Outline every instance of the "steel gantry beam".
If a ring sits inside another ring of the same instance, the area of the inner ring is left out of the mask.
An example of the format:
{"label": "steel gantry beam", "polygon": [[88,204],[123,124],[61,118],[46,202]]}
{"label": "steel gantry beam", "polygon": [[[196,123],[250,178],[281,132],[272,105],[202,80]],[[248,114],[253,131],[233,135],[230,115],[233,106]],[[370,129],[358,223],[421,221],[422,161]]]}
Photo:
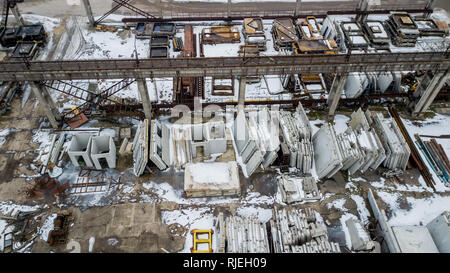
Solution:
{"label": "steel gantry beam", "polygon": [[165,58],[143,59],[91,60],[56,61],[33,61],[28,63],[18,62],[2,62],[0,66],[0,81],[31,81],[54,80],[99,79],[118,79],[135,78],[136,73],[151,78],[176,77],[233,76],[249,76],[299,74],[333,73],[364,72],[429,70],[439,72],[445,71],[450,68],[449,53],[445,52],[421,52],[419,53],[395,53],[363,54],[311,55],[246,57],[194,58]]}

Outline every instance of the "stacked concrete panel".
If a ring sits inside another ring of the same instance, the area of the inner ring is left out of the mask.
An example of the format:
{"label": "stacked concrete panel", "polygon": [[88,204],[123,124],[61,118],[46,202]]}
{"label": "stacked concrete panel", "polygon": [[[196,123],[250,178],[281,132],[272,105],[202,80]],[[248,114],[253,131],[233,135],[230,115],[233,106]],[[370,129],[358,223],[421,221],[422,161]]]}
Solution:
{"label": "stacked concrete panel", "polygon": [[[163,170],[167,168],[167,166],[162,159],[162,127],[160,122],[156,120],[152,120],[151,122],[150,131],[151,129],[150,139],[149,156],[151,161],[161,170]],[[142,141],[140,143],[144,144],[145,138],[141,137]],[[141,124],[139,128],[145,127]],[[142,151],[145,152],[145,150]]]}
{"label": "stacked concrete panel", "polygon": [[[410,154],[410,150],[407,144],[396,123],[391,119],[384,119],[382,114],[378,113],[372,117],[373,122],[373,126],[380,139],[383,146],[386,152],[386,158],[382,164],[387,168],[393,170],[405,170]],[[371,113],[365,113],[369,115]]]}
{"label": "stacked concrete panel", "polygon": [[311,172],[314,155],[313,146],[311,140],[311,125],[301,104],[300,103],[295,112],[291,113],[286,111],[280,111],[280,125],[283,141],[289,149],[290,157],[290,166],[298,168],[303,173],[310,174]]}
{"label": "stacked concrete panel", "polygon": [[273,111],[269,113],[268,109],[264,107],[258,111],[249,112],[249,122],[250,128],[255,131],[253,134],[258,136],[256,140],[262,155],[263,155],[263,159],[261,163],[261,166],[263,169],[268,167],[276,160],[280,146],[279,133],[278,126],[275,125],[278,123],[278,111]]}
{"label": "stacked concrete panel", "polygon": [[[148,121],[146,118],[144,121],[140,122],[135,134],[133,142],[133,149],[134,175],[138,176],[142,175],[144,171],[148,161],[149,152],[148,151]],[[154,126],[153,124],[152,129],[157,129],[155,124]],[[154,144],[157,139],[153,139]]]}
{"label": "stacked concrete panel", "polygon": [[343,167],[343,159],[342,154],[337,141],[337,137],[333,125],[329,124],[324,124],[316,133],[313,137],[314,153],[314,157],[316,172],[320,179],[326,177],[330,178],[336,173]]}
{"label": "stacked concrete panel", "polygon": [[233,135],[236,145],[236,149],[241,158],[242,164],[246,171],[247,177],[254,173],[259,166],[264,169],[268,167],[276,160],[280,146],[277,123],[278,123],[278,113],[275,111],[270,112],[264,107],[257,111],[249,112],[247,120],[243,111],[239,112],[233,124]]}
{"label": "stacked concrete panel", "polygon": [[379,138],[375,131],[371,129],[368,121],[366,116],[362,110],[358,108],[358,111],[352,113],[350,124],[349,122],[350,127],[355,133],[357,137],[357,142],[361,151],[364,155],[363,162],[358,170],[363,173],[369,169],[377,169],[386,158],[385,151]]}
{"label": "stacked concrete panel", "polygon": [[364,156],[359,147],[356,134],[350,129],[343,133],[337,136],[339,147],[342,153],[343,159],[343,165],[342,170],[348,170],[350,175],[354,173],[352,172],[359,168],[363,162],[363,158]]}

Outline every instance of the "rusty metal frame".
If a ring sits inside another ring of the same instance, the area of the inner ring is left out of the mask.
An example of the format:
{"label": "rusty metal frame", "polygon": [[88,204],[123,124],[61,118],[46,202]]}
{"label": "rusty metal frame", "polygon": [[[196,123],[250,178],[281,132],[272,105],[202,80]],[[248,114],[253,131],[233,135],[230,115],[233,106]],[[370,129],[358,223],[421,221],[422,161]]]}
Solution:
{"label": "rusty metal frame", "polygon": [[106,192],[110,190],[111,188],[120,186],[120,177],[116,180],[111,177],[107,176],[105,170],[87,169],[81,169],[75,182],[71,184],[69,189],[69,194],[76,194],[91,193]]}

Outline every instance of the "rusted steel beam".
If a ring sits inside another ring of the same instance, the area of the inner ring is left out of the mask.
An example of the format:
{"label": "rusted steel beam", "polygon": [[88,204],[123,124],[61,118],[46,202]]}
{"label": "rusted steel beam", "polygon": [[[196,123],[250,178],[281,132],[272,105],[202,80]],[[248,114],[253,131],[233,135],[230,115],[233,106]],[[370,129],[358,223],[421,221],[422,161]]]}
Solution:
{"label": "rusted steel beam", "polygon": [[195,58],[157,58],[147,59],[91,60],[47,61],[34,61],[27,64],[20,62],[2,62],[0,66],[0,81],[28,81],[80,79],[117,79],[134,78],[138,74],[155,78],[170,77],[237,76],[249,76],[298,74],[332,73],[389,71],[409,71],[420,70],[445,71],[450,68],[449,52],[419,52],[415,53],[382,53],[370,54],[302,55],[280,56],[235,57]]}
{"label": "rusted steel beam", "polygon": [[[249,14],[242,14],[244,15],[230,16],[232,17],[220,16],[208,16],[176,17],[152,18],[146,18],[126,17],[122,19],[123,23],[155,22],[188,22],[211,21],[235,21],[242,20],[249,17]],[[419,13],[428,13],[433,11],[425,8],[409,8],[405,7],[405,9],[399,9],[401,8],[390,10],[385,9],[381,10],[372,10],[364,14],[387,14],[398,11],[398,12]],[[363,12],[352,9],[350,10],[344,10],[322,11],[313,15],[317,18],[324,18],[330,15],[355,15],[362,14]],[[280,13],[275,13],[271,15],[256,16],[265,20],[269,20],[283,17],[284,18],[290,18],[294,20],[296,19],[305,17],[312,14],[303,14],[295,16],[293,15],[280,15]],[[282,12],[292,12],[291,10],[281,11]]]}

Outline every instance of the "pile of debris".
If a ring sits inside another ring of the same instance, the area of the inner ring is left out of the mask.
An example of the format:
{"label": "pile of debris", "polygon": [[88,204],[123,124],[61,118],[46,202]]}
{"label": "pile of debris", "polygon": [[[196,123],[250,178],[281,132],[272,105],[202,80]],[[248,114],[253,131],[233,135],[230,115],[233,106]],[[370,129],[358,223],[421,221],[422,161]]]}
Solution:
{"label": "pile of debris", "polygon": [[243,218],[236,216],[230,216],[225,218],[222,212],[220,212],[218,218],[215,228],[216,233],[216,248],[218,253],[269,253],[270,251],[268,235],[265,225],[255,218]]}
{"label": "pile of debris", "polygon": [[53,178],[51,178],[46,172],[46,174],[39,176],[41,177],[36,177],[34,180],[34,186],[31,188],[26,189],[26,193],[29,198],[34,197],[43,197],[46,193],[50,193],[52,196],[56,196],[65,197],[65,193],[64,193],[67,188],[69,188],[69,183],[65,183],[61,185],[59,185],[57,181]]}
{"label": "pile of debris", "polygon": [[301,104],[299,104],[295,112],[292,113],[284,111],[280,111],[281,144],[287,147],[289,151],[288,154],[283,154],[281,159],[289,159],[289,162],[282,162],[290,166],[298,168],[301,173],[306,174],[311,174],[312,164],[313,164],[314,152],[312,144],[312,129],[308,118]]}
{"label": "pile of debris", "polygon": [[374,253],[381,253],[381,247],[379,242],[371,240],[368,232],[359,220],[352,218],[345,221],[345,222],[350,238],[351,246],[351,250],[355,252],[360,252],[365,253],[369,252]]}
{"label": "pile of debris", "polygon": [[315,178],[310,176],[304,177],[296,177],[284,175],[283,174],[277,178],[278,184],[280,190],[281,196],[283,202],[289,204],[305,201],[317,201],[321,199],[320,193]]}
{"label": "pile of debris", "polygon": [[61,244],[65,244],[67,241],[68,232],[69,228],[71,222],[73,222],[74,218],[70,212],[66,210],[61,210],[57,215],[57,216],[54,221],[54,229],[49,232],[48,238],[48,242],[50,246],[53,246]]}
{"label": "pile of debris", "polygon": [[[6,220],[8,223],[5,227],[5,231],[6,231],[3,235],[3,253],[7,253],[16,252],[20,250],[27,245],[37,237],[38,233],[38,228],[40,221],[40,216],[37,216],[41,213],[40,209],[35,211],[13,211],[8,215],[0,216],[0,219]],[[8,229],[9,226],[13,226],[13,229]]]}
{"label": "pile of debris", "polygon": [[341,252],[340,248],[338,243],[329,242],[327,228],[316,217],[316,212],[310,208],[304,209],[284,208],[279,210],[274,208],[273,214],[275,219],[270,221],[271,232],[273,243],[273,249],[275,253],[337,253]]}

